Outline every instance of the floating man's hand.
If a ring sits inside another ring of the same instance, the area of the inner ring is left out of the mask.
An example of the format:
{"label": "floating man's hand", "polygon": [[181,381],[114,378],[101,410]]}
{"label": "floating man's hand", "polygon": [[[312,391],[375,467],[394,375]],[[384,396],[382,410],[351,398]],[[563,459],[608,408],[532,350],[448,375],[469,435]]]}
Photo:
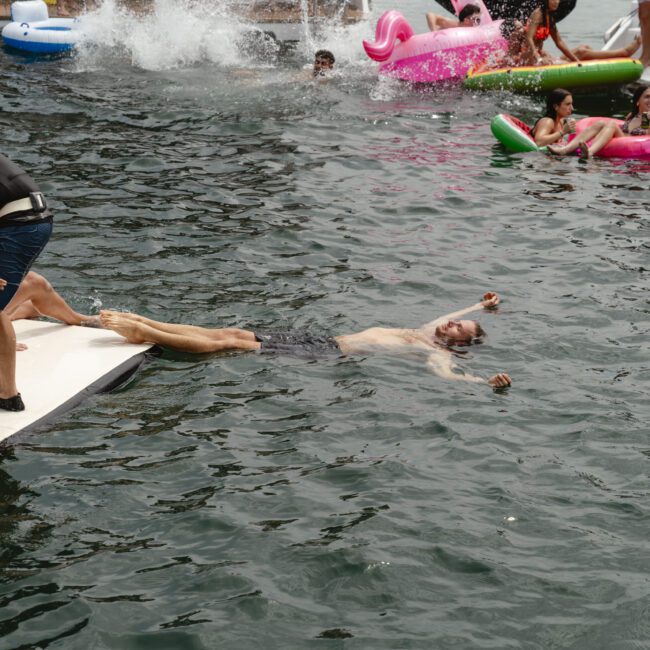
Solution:
{"label": "floating man's hand", "polygon": [[498,295],[494,291],[485,293],[481,302],[482,306],[486,309],[492,309],[496,307],[500,303],[500,299]]}
{"label": "floating man's hand", "polygon": [[509,387],[512,383],[511,379],[509,375],[505,373],[499,373],[488,379],[488,383],[494,387],[495,389]]}

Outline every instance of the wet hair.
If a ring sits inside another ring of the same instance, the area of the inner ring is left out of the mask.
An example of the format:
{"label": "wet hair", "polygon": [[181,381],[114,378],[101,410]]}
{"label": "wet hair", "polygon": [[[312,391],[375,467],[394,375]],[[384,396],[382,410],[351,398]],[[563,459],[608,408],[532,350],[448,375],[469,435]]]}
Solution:
{"label": "wet hair", "polygon": [[544,25],[548,24],[550,29],[554,28],[556,23],[555,18],[552,12],[550,12],[548,5],[550,0],[542,0],[544,1],[540,4],[540,8],[542,13],[542,24]]}
{"label": "wet hair", "polygon": [[324,49],[322,49],[315,52],[315,58],[323,58],[329,60],[332,65],[335,63],[335,58],[332,52],[328,50]]}
{"label": "wet hair", "polygon": [[476,329],[476,332],[474,336],[471,341],[472,344],[481,344],[484,340],[487,335],[485,331],[482,327],[478,322],[474,321]]}
{"label": "wet hair", "polygon": [[548,94],[546,101],[546,105],[544,117],[548,117],[554,120],[557,118],[557,113],[555,107],[555,105],[561,104],[566,97],[573,95],[570,91],[560,88],[556,88]]}
{"label": "wet hair", "polygon": [[462,347],[482,343],[487,335],[485,331],[477,321],[472,321],[475,326],[475,334],[467,339],[450,341],[449,339],[444,340],[446,347],[453,350],[459,354],[463,354],[465,353],[454,349],[457,347]]}
{"label": "wet hair", "polygon": [[463,22],[466,18],[478,13],[480,14],[481,10],[478,6],[470,3],[465,5],[458,15],[459,22]]}
{"label": "wet hair", "polygon": [[633,95],[632,100],[632,108],[630,113],[627,119],[631,119],[639,114],[639,110],[638,103],[641,97],[650,87],[650,86],[643,84],[637,87]]}
{"label": "wet hair", "polygon": [[463,341],[451,341],[448,339],[442,339],[442,342],[446,348],[456,356],[461,357],[467,354],[467,350],[461,349],[469,345],[481,345],[487,335],[485,331],[476,321],[472,321],[476,328],[475,335]]}

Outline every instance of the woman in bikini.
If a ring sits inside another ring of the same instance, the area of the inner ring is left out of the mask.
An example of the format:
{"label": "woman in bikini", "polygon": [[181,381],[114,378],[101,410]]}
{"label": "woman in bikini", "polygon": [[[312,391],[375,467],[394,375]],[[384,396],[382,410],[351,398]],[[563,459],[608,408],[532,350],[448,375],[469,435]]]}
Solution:
{"label": "woman in bikini", "polygon": [[[626,116],[625,121],[621,128],[622,132],[626,135],[636,136],[645,135],[650,135],[650,128],[644,126],[650,119],[650,86],[644,85],[640,85],[636,90],[633,96],[631,112]],[[646,117],[644,121],[644,113]]]}
{"label": "woman in bikini", "polygon": [[[474,72],[481,72],[504,68],[520,67],[528,65],[531,58],[531,51],[528,39],[527,28],[519,20],[508,18],[501,23],[500,31],[507,44],[505,54],[493,60],[489,60],[473,68]],[[582,61],[587,60],[629,57],[639,48],[641,41],[638,35],[630,45],[616,50],[607,51],[595,50],[587,45],[581,45],[571,51],[573,55]],[[551,58],[542,60],[542,64],[553,62]],[[540,56],[536,52],[532,58],[536,62]]]}
{"label": "woman in bikini", "polygon": [[528,48],[529,65],[546,65],[554,63],[552,59],[543,49],[544,43],[550,36],[560,51],[571,61],[579,61],[578,57],[566,46],[557,29],[554,15],[560,4],[560,0],[543,0],[542,4],[535,9],[531,15],[526,26],[526,36]]}
{"label": "woman in bikini", "polygon": [[527,61],[528,65],[549,65],[554,63],[553,58],[543,50],[544,43],[550,36],[563,55],[564,60],[576,62],[584,60],[607,59],[614,58],[631,57],[641,45],[641,39],[638,35],[628,46],[612,51],[595,50],[587,45],[581,45],[571,50],[566,46],[557,29],[554,15],[560,4],[560,0],[544,0],[542,4],[533,11],[526,25]]}
{"label": "woman in bikini", "polygon": [[597,120],[569,142],[564,141],[568,134],[575,132],[575,121],[571,116],[573,112],[573,98],[569,91],[562,89],[555,89],[548,95],[547,99],[545,115],[537,121],[531,132],[538,147],[546,146],[551,153],[558,155],[566,155],[574,152],[579,149],[580,158],[585,159],[591,157],[599,151],[614,137],[620,137],[625,135],[615,122],[608,120]]}

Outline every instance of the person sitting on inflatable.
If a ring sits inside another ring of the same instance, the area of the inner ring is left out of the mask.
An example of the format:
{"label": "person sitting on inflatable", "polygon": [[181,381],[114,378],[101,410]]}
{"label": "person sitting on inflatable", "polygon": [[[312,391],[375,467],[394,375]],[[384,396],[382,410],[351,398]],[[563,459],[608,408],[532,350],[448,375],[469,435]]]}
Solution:
{"label": "person sitting on inflatable", "polygon": [[560,5],[560,0],[542,0],[542,4],[533,11],[526,25],[526,37],[528,45],[528,65],[547,65],[553,63],[553,59],[543,49],[544,43],[550,36],[560,51],[571,61],[576,61],[580,60],[565,44],[557,29],[554,14]]}
{"label": "person sitting on inflatable", "polygon": [[640,85],[636,90],[633,96],[632,105],[632,111],[626,116],[625,121],[621,128],[622,132],[627,135],[634,136],[650,135],[650,86],[644,85]]}
{"label": "person sitting on inflatable", "polygon": [[[501,33],[506,40],[507,46],[506,55],[495,61],[487,61],[482,65],[474,68],[474,72],[481,72],[505,68],[522,67],[528,65],[531,58],[527,29],[521,22],[515,19],[509,18],[503,21],[500,27]],[[588,60],[623,58],[631,57],[639,47],[641,42],[638,35],[628,46],[611,51],[595,50],[590,46],[583,44],[571,50],[572,55],[581,61]],[[544,65],[554,63],[553,59],[549,57],[539,64]],[[561,58],[565,61],[569,58],[565,56]],[[537,54],[533,58],[537,61]]]}
{"label": "person sitting on inflatable", "polygon": [[561,144],[570,133],[575,133],[575,121],[571,116],[573,112],[573,98],[569,91],[562,89],[555,89],[547,97],[545,115],[536,122],[531,132],[536,144],[541,147],[546,146],[551,153],[561,155],[572,153],[579,149],[579,154],[582,159],[586,159],[594,155],[599,151],[613,138],[620,137],[624,134],[615,122],[608,120],[598,120],[582,131],[578,135],[568,142]]}
{"label": "person sitting on inflatable", "polygon": [[508,18],[503,20],[499,28],[502,35],[507,42],[506,52],[501,57],[489,59],[473,68],[473,72],[484,72],[490,70],[496,70],[505,68],[520,67],[526,65],[527,58],[527,50],[526,31],[524,26],[519,20]]}
{"label": "person sitting on inflatable", "polygon": [[[573,55],[581,61],[590,60],[622,58],[629,58],[637,51],[641,44],[641,37],[637,35],[629,45],[615,50],[594,50],[590,45],[583,44],[571,50]],[[567,60],[566,56],[561,59]]]}
{"label": "person sitting on inflatable", "polygon": [[525,28],[528,47],[528,65],[549,65],[554,63],[553,58],[543,50],[544,43],[550,36],[563,54],[562,60],[575,61],[629,57],[635,53],[642,41],[638,35],[630,45],[613,51],[594,50],[591,46],[583,44],[573,49],[568,48],[559,34],[555,21],[554,14],[560,5],[560,0],[543,0],[543,3],[534,10]]}
{"label": "person sitting on inflatable", "polygon": [[458,20],[444,17],[430,12],[426,14],[427,23],[429,27],[430,31],[437,31],[443,29],[459,27],[470,27],[480,25],[481,21],[481,8],[473,4],[466,4],[458,15]]}

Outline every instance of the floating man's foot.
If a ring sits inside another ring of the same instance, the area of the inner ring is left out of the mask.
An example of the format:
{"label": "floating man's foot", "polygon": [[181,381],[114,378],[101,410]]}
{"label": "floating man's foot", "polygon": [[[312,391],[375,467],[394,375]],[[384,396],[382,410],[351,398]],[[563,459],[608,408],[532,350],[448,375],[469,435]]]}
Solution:
{"label": "floating man's foot", "polygon": [[98,328],[103,329],[104,327],[102,324],[99,316],[90,316],[84,320],[79,324],[83,327],[94,328]]}
{"label": "floating man's foot", "polygon": [[141,331],[142,325],[138,322],[127,317],[127,315],[114,311],[104,310],[100,312],[100,320],[103,327],[114,331],[122,336],[132,343],[142,343],[146,340],[142,335]]}

